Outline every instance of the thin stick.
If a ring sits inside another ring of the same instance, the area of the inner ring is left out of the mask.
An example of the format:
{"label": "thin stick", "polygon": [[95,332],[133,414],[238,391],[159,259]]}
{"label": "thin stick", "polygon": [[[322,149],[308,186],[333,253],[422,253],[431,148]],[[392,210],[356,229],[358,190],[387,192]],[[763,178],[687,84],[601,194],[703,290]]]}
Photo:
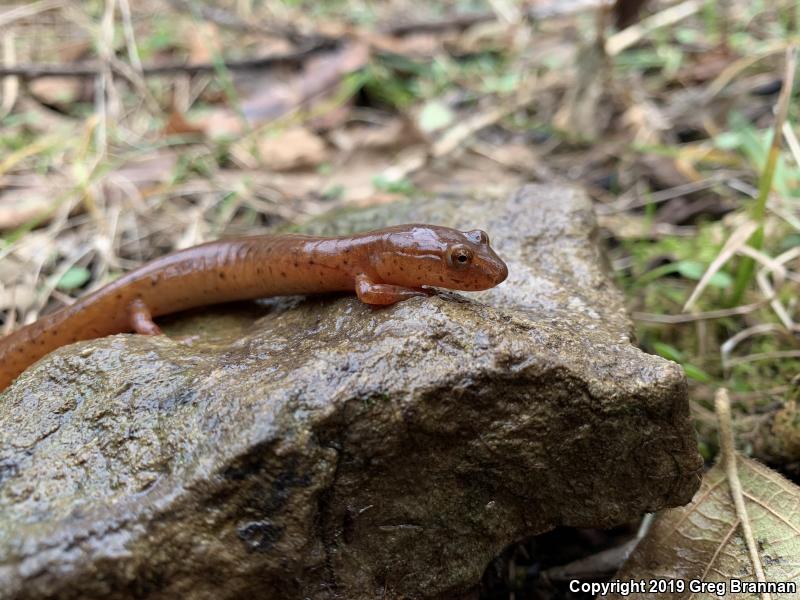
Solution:
{"label": "thin stick", "polygon": [[[737,467],[733,433],[730,400],[726,389],[720,388],[717,392],[715,398],[715,406],[719,423],[719,432],[722,460],[724,464],[731,494],[736,508],[736,513],[741,525],[743,536],[747,545],[758,582],[764,583],[766,578],[751,527],[745,504]],[[771,600],[770,594],[765,592],[761,594],[763,600]]]}
{"label": "thin stick", "polygon": [[739,343],[753,336],[776,332],[784,332],[780,325],[773,323],[762,323],[747,328],[738,332],[723,343],[720,347],[720,353],[722,366],[727,369],[729,365],[730,355]]}
{"label": "thin stick", "polygon": [[784,351],[778,351],[759,353],[744,356],[731,359],[727,362],[727,367],[731,367],[744,364],[766,360],[791,359],[800,358],[800,350],[786,350]]}
{"label": "thin stick", "polygon": [[692,292],[686,302],[682,310],[685,312],[691,308],[697,299],[702,293],[713,275],[721,269],[727,262],[747,241],[754,233],[758,227],[757,223],[752,221],[746,221],[732,233],[720,252],[709,266]]}
{"label": "thin stick", "polygon": [[[398,36],[421,33],[432,33],[449,30],[463,30],[478,24],[496,21],[498,15],[494,12],[489,11],[456,15],[437,20],[427,19],[423,21],[413,21],[383,26],[378,29],[382,33]],[[529,21],[538,21],[551,18],[567,16],[581,11],[593,9],[609,5],[609,0],[574,0],[570,2],[549,2],[538,4],[537,3],[523,11],[523,17]]]}
{"label": "thin stick", "polygon": [[782,133],[789,147],[796,164],[800,166],[800,142],[795,134],[790,122],[788,120],[783,124]]}
{"label": "thin stick", "polygon": [[639,321],[667,324],[676,324],[693,322],[701,320],[709,320],[743,315],[753,312],[763,307],[768,303],[768,299],[754,303],[730,308],[690,314],[684,314],[668,315],[639,312],[632,312],[633,320]]}
{"label": "thin stick", "polygon": [[[750,240],[750,245],[759,251],[763,246],[764,240],[764,222],[766,214],[767,202],[771,192],[781,146],[781,133],[783,125],[786,121],[797,67],[797,47],[793,45],[787,48],[786,55],[783,84],[777,103],[776,114],[769,153],[759,180],[759,194],[753,210],[753,218],[758,225]],[[740,264],[736,276],[734,289],[730,302],[731,306],[739,303],[752,279],[755,268],[755,263],[752,258],[747,257]]]}
{"label": "thin stick", "polygon": [[[17,101],[19,93],[19,78],[12,76],[2,78],[2,101],[0,104],[0,119],[5,118],[12,110]],[[15,36],[14,31],[8,31],[3,37],[2,43],[3,49],[3,64],[13,65],[16,61],[15,41]]]}
{"label": "thin stick", "polygon": [[0,27],[3,27],[16,21],[29,18],[46,11],[63,7],[66,3],[65,0],[41,0],[41,1],[26,5],[19,6],[0,14]]}
{"label": "thin stick", "polygon": [[698,0],[688,0],[680,4],[672,6],[637,23],[609,37],[604,45],[607,56],[614,56],[646,37],[655,30],[674,24],[696,13],[701,7],[702,3]]}
{"label": "thin stick", "polygon": [[143,68],[140,57],[133,27],[131,11],[128,0],[119,0],[119,8],[123,24],[123,28],[129,60],[133,68],[140,74]]}
{"label": "thin stick", "polygon": [[[16,75],[26,80],[43,77],[57,76],[66,77],[96,77],[102,71],[102,65],[95,62],[79,62],[71,64],[60,65],[48,64],[20,64],[13,66],[0,66],[0,76]],[[295,52],[270,54],[248,59],[225,61],[225,68],[229,70],[261,70],[302,64],[309,57],[320,52],[334,49],[339,43],[328,41],[303,48]],[[171,75],[176,73],[199,74],[214,73],[219,66],[212,63],[187,64],[180,62],[171,62],[159,65],[142,66],[142,75],[147,76]]]}

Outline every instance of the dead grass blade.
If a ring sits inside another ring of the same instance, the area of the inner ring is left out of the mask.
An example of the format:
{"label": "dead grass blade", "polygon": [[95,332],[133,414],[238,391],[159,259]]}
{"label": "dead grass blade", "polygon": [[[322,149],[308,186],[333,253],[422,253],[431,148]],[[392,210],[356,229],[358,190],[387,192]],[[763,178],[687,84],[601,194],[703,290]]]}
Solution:
{"label": "dead grass blade", "polygon": [[41,13],[50,10],[61,8],[69,3],[65,0],[41,0],[30,4],[18,6],[12,9],[0,14],[0,28],[4,27],[19,20],[28,19]]}
{"label": "dead grass blade", "polygon": [[605,51],[608,56],[614,56],[646,37],[658,29],[672,25],[694,14],[701,8],[702,4],[699,0],[686,0],[685,2],[672,6],[641,21],[607,38],[605,45]]}
{"label": "dead grass blade", "polygon": [[731,235],[716,258],[711,263],[684,305],[682,311],[687,312],[691,308],[702,293],[713,275],[719,271],[727,262],[747,241],[751,237],[758,227],[756,221],[748,220],[736,229]]}
{"label": "dead grass blade", "polygon": [[[767,204],[772,188],[780,151],[783,125],[786,121],[797,69],[797,47],[793,45],[787,49],[786,53],[783,83],[776,107],[776,114],[773,129],[771,142],[766,162],[759,178],[759,194],[753,209],[753,218],[758,225],[750,241],[750,245],[757,250],[761,250],[764,242],[764,223],[766,215]],[[738,304],[741,300],[752,279],[755,266],[753,259],[745,258],[739,265],[730,302],[733,305]]]}

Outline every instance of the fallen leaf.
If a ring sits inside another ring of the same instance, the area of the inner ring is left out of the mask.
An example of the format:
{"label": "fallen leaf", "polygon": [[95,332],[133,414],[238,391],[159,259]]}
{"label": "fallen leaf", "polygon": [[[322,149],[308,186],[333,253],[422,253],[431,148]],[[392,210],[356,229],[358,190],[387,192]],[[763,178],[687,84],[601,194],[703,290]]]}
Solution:
{"label": "fallen leaf", "polygon": [[[609,600],[650,598],[708,600],[719,598],[713,591],[691,592],[690,583],[695,581],[717,586],[724,582],[728,598],[761,598],[759,594],[735,593],[731,587],[731,580],[755,582],[754,568],[742,534],[741,524],[733,501],[724,466],[720,462],[706,474],[692,503],[684,507],[667,511],[657,517],[649,533],[640,543],[614,578],[621,581],[638,580],[674,580],[673,586],[683,584],[684,590],[662,590],[656,595],[647,591],[624,596],[614,592],[604,597]],[[747,513],[767,582],[791,582],[800,587],[800,570],[797,565],[800,554],[800,488],[768,468],[752,460],[737,455],[736,462]],[[797,592],[776,597],[797,598]]]}
{"label": "fallen leaf", "polygon": [[223,46],[218,27],[212,23],[193,20],[190,27],[186,27],[184,32],[186,44],[189,51],[188,64],[200,64],[212,62],[216,55],[222,55],[223,50]]}
{"label": "fallen leaf", "polygon": [[451,109],[443,102],[436,100],[432,100],[425,104],[418,115],[417,124],[420,130],[429,134],[443,129],[452,124],[455,119],[455,115]]}
{"label": "fallen leaf", "polygon": [[52,190],[42,187],[43,188],[20,189],[10,189],[0,192],[0,230],[14,229],[34,219],[44,217],[51,210],[53,203],[53,197]]}
{"label": "fallen leaf", "polygon": [[73,266],[64,273],[57,283],[56,287],[61,290],[66,291],[73,290],[81,287],[87,283],[91,277],[91,271],[82,266]]}
{"label": "fallen leaf", "polygon": [[242,101],[241,108],[243,115],[253,124],[261,123],[278,117],[337,85],[345,75],[362,68],[367,62],[370,55],[369,49],[365,44],[353,43],[332,52],[312,58],[300,74],[289,81],[280,84],[265,86]]}
{"label": "fallen leaf", "polygon": [[358,124],[342,129],[331,131],[329,137],[339,150],[349,152],[359,149],[386,149],[399,148],[425,141],[423,137],[414,124],[402,117],[395,117],[378,124]]}
{"label": "fallen leaf", "polygon": [[163,130],[165,135],[203,134],[205,130],[204,125],[189,122],[186,118],[180,111],[173,109],[170,113]]}
{"label": "fallen leaf", "polygon": [[351,43],[339,49],[310,59],[304,69],[298,74],[286,80],[278,80],[271,74],[251,75],[248,84],[249,93],[245,94],[240,104],[240,114],[227,106],[214,111],[203,120],[202,124],[207,135],[213,138],[232,137],[241,134],[248,125],[252,127],[274,120],[302,106],[308,108],[314,101],[321,101],[335,90],[344,77],[366,65],[370,55],[369,47],[362,43]]}
{"label": "fallen leaf", "polygon": [[324,140],[307,129],[302,127],[295,127],[281,132],[277,135],[269,133],[264,135],[256,142],[262,165],[270,170],[279,171],[293,170],[318,166],[327,159],[327,149]]}
{"label": "fallen leaf", "polygon": [[675,76],[675,79],[687,87],[694,86],[705,83],[716,78],[739,57],[732,54],[729,48],[719,47],[710,51],[694,54],[689,54],[690,60],[689,64],[681,69]]}
{"label": "fallen leaf", "polygon": [[375,32],[365,31],[360,33],[361,39],[369,43],[372,48],[378,51],[416,59],[433,57],[441,53],[443,49],[444,41],[456,39],[457,35],[453,32],[442,32],[437,35],[423,32],[400,36]]}
{"label": "fallen leaf", "polygon": [[123,179],[132,184],[141,190],[170,181],[174,177],[178,162],[178,154],[167,150],[148,154],[140,158],[133,159],[108,174],[106,178],[110,180]]}
{"label": "fallen leaf", "polygon": [[28,89],[31,95],[39,101],[49,106],[69,107],[79,100],[88,100],[91,95],[91,89],[87,87],[83,79],[71,77],[41,77],[28,82]]}

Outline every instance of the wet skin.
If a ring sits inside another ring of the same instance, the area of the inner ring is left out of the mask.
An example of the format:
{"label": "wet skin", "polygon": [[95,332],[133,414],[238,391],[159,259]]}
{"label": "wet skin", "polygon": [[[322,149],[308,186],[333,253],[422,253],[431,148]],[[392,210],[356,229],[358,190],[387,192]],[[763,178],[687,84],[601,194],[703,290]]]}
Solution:
{"label": "wet skin", "polygon": [[344,237],[319,237],[296,235],[271,235],[215,241],[165,255],[148,263],[67,307],[48,315],[0,340],[0,392],[30,365],[57,348],[75,342],[131,331],[149,335],[162,333],[152,318],[204,305],[274,296],[354,291],[361,301],[374,305],[387,305],[429,293],[423,286],[469,291],[485,290],[501,283],[507,276],[507,267],[491,248],[487,234],[479,230],[463,232],[450,228],[412,223]]}

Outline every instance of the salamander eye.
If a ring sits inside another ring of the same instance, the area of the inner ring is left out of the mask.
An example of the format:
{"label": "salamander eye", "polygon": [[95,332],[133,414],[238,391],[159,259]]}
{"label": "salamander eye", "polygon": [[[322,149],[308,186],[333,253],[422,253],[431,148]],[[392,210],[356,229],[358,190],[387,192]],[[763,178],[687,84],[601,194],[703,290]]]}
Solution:
{"label": "salamander eye", "polygon": [[460,267],[468,265],[472,261],[473,253],[469,248],[463,245],[455,245],[448,250],[447,258],[449,266]]}

